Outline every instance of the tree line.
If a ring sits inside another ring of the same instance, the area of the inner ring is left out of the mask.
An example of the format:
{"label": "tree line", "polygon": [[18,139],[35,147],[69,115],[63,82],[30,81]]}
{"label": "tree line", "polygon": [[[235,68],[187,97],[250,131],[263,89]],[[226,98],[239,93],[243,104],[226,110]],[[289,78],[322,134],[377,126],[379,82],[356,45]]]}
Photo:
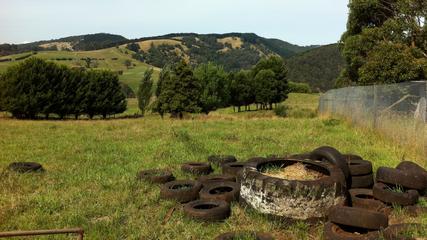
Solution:
{"label": "tree line", "polygon": [[[243,111],[242,106],[246,110],[250,110],[250,105],[255,104],[257,109],[272,109],[274,105],[287,99],[290,88],[287,79],[287,69],[284,61],[281,57],[275,56],[261,59],[255,66],[248,70],[242,70],[235,72],[226,72],[223,67],[213,63],[201,64],[193,69],[187,62],[181,61],[173,65],[167,65],[161,70],[155,91],[151,91],[153,84],[151,77],[152,71],[145,74],[141,84],[137,95],[140,109],[143,112],[148,108],[162,116],[167,113],[173,117],[182,118],[184,112],[193,113],[208,113],[222,107],[234,106],[237,111]],[[153,94],[155,96],[155,100],[150,107],[148,105]]]}
{"label": "tree line", "polygon": [[4,74],[0,75],[0,111],[6,111],[11,113],[15,118],[24,118],[33,119],[42,116],[48,118],[53,114],[62,119],[68,116],[73,116],[77,119],[82,115],[86,115],[91,119],[95,116],[99,115],[105,118],[110,115],[125,112],[127,103],[125,95],[122,91],[117,74],[110,71],[102,70],[90,70],[72,69],[66,66],[47,61],[37,58],[30,58],[22,62],[8,68]]}

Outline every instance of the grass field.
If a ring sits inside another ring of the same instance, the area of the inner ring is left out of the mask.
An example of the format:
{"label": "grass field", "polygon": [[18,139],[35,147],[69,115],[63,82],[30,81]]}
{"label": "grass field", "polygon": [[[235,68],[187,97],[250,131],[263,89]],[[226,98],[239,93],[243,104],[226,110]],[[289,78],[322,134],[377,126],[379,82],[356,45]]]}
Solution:
{"label": "grass field", "polygon": [[[160,69],[151,66],[136,60],[131,57],[132,52],[122,47],[120,48],[110,48],[92,51],[42,51],[32,56],[48,60],[49,60],[72,67],[85,66],[85,62],[81,58],[97,58],[94,62],[97,66],[96,69],[109,69],[113,71],[123,71],[123,75],[120,75],[120,80],[130,86],[135,91],[137,90],[138,84],[146,70],[152,67],[154,70],[154,78],[157,79]],[[10,66],[25,60],[16,60],[17,57],[21,57],[30,54],[30,53],[24,53],[1,57],[0,59],[10,58],[14,61],[8,62],[0,62],[0,73],[5,71]],[[124,64],[125,60],[130,60],[135,66],[128,69]],[[58,61],[57,58],[62,58],[73,59],[71,60],[64,60]]]}
{"label": "grass field", "polygon": [[[321,145],[331,145],[346,153],[356,153],[373,162],[375,168],[382,165],[394,166],[404,157],[423,163],[423,159],[415,152],[401,148],[371,131],[353,128],[343,121],[315,118],[277,118],[270,111],[234,113],[227,108],[207,116],[197,114],[191,119],[181,120],[161,119],[156,115],[149,115],[143,119],[79,121],[26,121],[0,118],[0,169],[5,169],[11,161],[36,161],[44,165],[46,172],[39,174],[28,174],[18,175],[4,170],[0,176],[0,231],[78,227],[84,227],[86,239],[211,239],[220,233],[228,231],[254,230],[271,232],[277,239],[321,239],[322,224],[311,226],[304,223],[289,224],[273,221],[249,209],[245,209],[236,204],[232,208],[232,216],[223,223],[201,223],[185,218],[177,203],[159,200],[159,186],[136,181],[135,176],[139,170],[153,168],[166,168],[172,170],[178,179],[193,178],[180,172],[180,164],[187,161],[205,161],[210,154],[232,154],[243,160],[253,156],[307,152]],[[315,108],[318,96],[293,94],[287,102],[294,107]],[[166,213],[173,207],[177,207],[169,221],[162,225]],[[427,224],[427,215],[416,219],[403,218],[407,221],[420,221]],[[56,235],[55,238],[33,238],[38,239],[73,239]],[[129,105],[135,110],[135,101]],[[397,219],[402,218],[396,211]]]}

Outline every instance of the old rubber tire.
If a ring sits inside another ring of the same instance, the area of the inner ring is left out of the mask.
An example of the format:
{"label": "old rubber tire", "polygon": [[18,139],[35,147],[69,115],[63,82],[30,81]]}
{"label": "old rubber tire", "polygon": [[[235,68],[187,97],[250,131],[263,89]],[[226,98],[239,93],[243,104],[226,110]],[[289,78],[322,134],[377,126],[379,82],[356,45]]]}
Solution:
{"label": "old rubber tire", "polygon": [[357,160],[362,160],[364,159],[360,156],[355,154],[343,154],[344,159],[348,162],[348,161]]}
{"label": "old rubber tire", "polygon": [[12,162],[8,167],[9,170],[14,171],[19,173],[23,173],[34,172],[44,171],[44,170],[41,164],[34,162]]}
{"label": "old rubber tire", "polygon": [[235,182],[218,182],[210,184],[207,186],[203,187],[199,194],[201,200],[220,200],[228,202],[237,201],[239,198],[240,188],[240,184],[239,184]]}
{"label": "old rubber tire", "polygon": [[352,207],[361,208],[377,211],[379,211],[387,207],[384,203],[374,198],[372,189],[350,189],[349,191],[351,198]]}
{"label": "old rubber tire", "polygon": [[251,239],[258,240],[274,240],[274,239],[271,234],[265,233],[254,232],[248,233],[229,232],[228,233],[224,233],[214,238],[216,239],[213,240],[231,240],[244,239],[248,239],[246,238],[242,238],[245,237],[250,234]]}
{"label": "old rubber tire", "polygon": [[[427,179],[427,172],[424,168],[413,162],[408,161],[404,161],[402,162],[395,168],[404,171],[411,172],[415,172],[424,176],[425,179]],[[427,193],[427,184],[424,189],[424,192]]]}
{"label": "old rubber tire", "polygon": [[366,209],[350,207],[342,206],[333,206],[329,211],[328,217],[330,222],[337,224],[354,227],[367,229],[372,230],[379,230],[388,226],[388,219],[387,215],[379,212]]}
{"label": "old rubber tire", "polygon": [[427,214],[427,207],[425,207],[417,205],[413,205],[411,206],[405,206],[403,209],[406,214],[412,217],[417,217],[421,215]]}
{"label": "old rubber tire", "polygon": [[198,198],[199,192],[201,190],[202,186],[199,182],[191,180],[179,180],[175,181],[169,182],[161,186],[160,194],[160,198],[163,199],[170,200],[174,200],[181,203],[184,203],[192,201]]}
{"label": "old rubber tire", "polygon": [[370,174],[373,172],[372,169],[372,164],[370,161],[362,160],[348,160],[347,162],[349,166],[351,176],[358,176]]}
{"label": "old rubber tire", "polygon": [[208,157],[208,162],[215,165],[220,166],[223,164],[232,162],[236,162],[237,160],[235,156],[229,155],[212,155]]}
{"label": "old rubber tire", "polygon": [[175,178],[171,172],[167,170],[153,169],[149,170],[144,170],[139,172],[137,176],[137,179],[153,183],[158,183],[162,184],[175,180]]}
{"label": "old rubber tire", "polygon": [[415,163],[410,161],[403,161],[397,165],[396,169],[407,171],[411,171],[418,172],[426,177],[427,177],[427,170]]}
{"label": "old rubber tire", "polygon": [[305,160],[310,159],[311,155],[311,153],[304,153],[300,154],[294,154],[289,156],[288,158],[293,159],[298,159]]}
{"label": "old rubber tire", "polygon": [[419,195],[418,191],[414,190],[408,190],[404,192],[399,192],[391,191],[390,187],[383,183],[378,182],[374,184],[373,190],[373,194],[375,198],[385,203],[392,204],[396,204],[404,206],[413,205],[418,201]]}
{"label": "old rubber tire", "polygon": [[344,175],[347,182],[346,186],[349,188],[351,187],[351,179],[350,170],[348,165],[343,156],[339,151],[332,147],[327,146],[323,146],[316,149],[311,152],[310,159],[319,160],[324,160],[338,166],[342,171]]}
{"label": "old rubber tire", "polygon": [[[260,161],[246,164],[242,174],[240,195],[243,204],[255,209],[265,214],[279,217],[290,218],[300,220],[313,220],[326,217],[327,209],[336,204],[344,203],[345,199],[345,180],[342,171],[336,166],[324,161],[309,160],[289,159],[267,159]],[[326,175],[321,178],[307,181],[282,179],[268,176],[261,172],[267,167],[285,167],[298,163],[304,164],[306,168],[317,171]]]}
{"label": "old rubber tire", "polygon": [[230,163],[224,164],[222,166],[222,173],[234,176],[239,177],[246,163],[244,162],[232,162],[234,163]]}
{"label": "old rubber tire", "polygon": [[367,174],[369,175],[357,176],[352,176],[352,183],[351,188],[372,188],[372,187],[374,183],[374,179],[373,174]]}
{"label": "old rubber tire", "polygon": [[330,222],[327,222],[324,226],[324,239],[327,240],[378,240],[380,236],[380,235],[379,231],[369,231],[363,230],[364,232],[363,234],[351,232],[344,229],[344,227]]}
{"label": "old rubber tire", "polygon": [[204,221],[220,221],[225,219],[229,217],[231,211],[229,203],[222,201],[214,201],[196,200],[185,204],[184,209],[184,215],[193,219]]}
{"label": "old rubber tire", "polygon": [[427,184],[427,179],[421,174],[417,172],[407,171],[385,167],[381,167],[377,169],[376,179],[378,182],[382,182],[387,184],[391,184],[404,187],[409,189],[424,190]]}
{"label": "old rubber tire", "polygon": [[427,237],[427,236],[423,234],[422,236],[415,233],[413,236],[408,236],[408,231],[412,232],[412,230],[416,232],[420,230],[425,232],[425,230],[427,227],[426,225],[411,223],[402,223],[404,224],[399,224],[391,225],[385,229],[383,235],[385,239],[386,240],[414,240],[419,239],[416,237]]}
{"label": "old rubber tire", "polygon": [[211,165],[208,163],[192,162],[188,162],[190,163],[185,163],[181,166],[181,170],[186,173],[188,173],[196,175],[207,175],[211,173],[213,171]]}
{"label": "old rubber tire", "polygon": [[197,180],[204,186],[205,186],[212,183],[228,181],[229,182],[236,182],[236,177],[231,175],[223,174],[219,175],[212,175],[200,176]]}

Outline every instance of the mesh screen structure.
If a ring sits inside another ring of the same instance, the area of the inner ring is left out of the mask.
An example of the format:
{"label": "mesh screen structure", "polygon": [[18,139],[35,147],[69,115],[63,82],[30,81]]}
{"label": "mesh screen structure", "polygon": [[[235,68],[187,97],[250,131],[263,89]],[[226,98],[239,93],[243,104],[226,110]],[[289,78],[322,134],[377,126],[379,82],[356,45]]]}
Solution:
{"label": "mesh screen structure", "polygon": [[427,91],[427,81],[414,81],[387,85],[355,86],[331,90],[325,93],[320,97],[319,106],[319,114],[324,116],[345,118],[353,124],[377,130],[388,137],[391,137],[397,144],[409,146],[422,153],[427,157],[427,111],[426,107]]}

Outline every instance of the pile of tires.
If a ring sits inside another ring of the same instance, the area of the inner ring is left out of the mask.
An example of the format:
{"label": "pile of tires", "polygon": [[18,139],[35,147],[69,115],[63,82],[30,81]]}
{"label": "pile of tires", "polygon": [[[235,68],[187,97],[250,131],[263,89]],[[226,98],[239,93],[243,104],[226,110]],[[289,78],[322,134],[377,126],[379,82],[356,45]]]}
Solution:
{"label": "pile of tires", "polygon": [[[137,176],[139,180],[160,184],[160,199],[175,201],[183,205],[184,216],[198,221],[209,222],[223,221],[231,215],[231,203],[236,202],[265,214],[292,220],[328,220],[324,226],[324,240],[347,239],[378,239],[383,236],[387,239],[405,239],[396,237],[413,225],[389,225],[388,216],[394,206],[414,207],[420,196],[427,193],[427,171],[417,164],[406,161],[401,163],[395,168],[379,167],[374,178],[372,163],[355,154],[341,154],[337,149],[324,145],[308,153],[293,155],[285,157],[272,156],[268,157],[253,157],[244,162],[238,162],[234,156],[222,155],[209,156],[207,163],[191,162],[182,164],[181,170],[189,179],[176,180],[169,170],[146,170],[139,172]],[[321,173],[319,179],[303,180],[284,179],[267,175],[262,171],[267,167],[275,167],[284,168],[294,164],[302,164],[306,168]],[[228,232],[220,235],[215,239],[234,239],[249,234],[257,239],[273,239],[271,235],[257,232],[241,233]],[[214,173],[215,169],[221,169],[221,173]],[[419,209],[411,209],[413,213]]]}
{"label": "pile of tires", "polygon": [[[426,237],[425,233],[419,236],[415,236],[419,229],[425,229],[427,226],[423,226],[418,224],[400,224],[388,226],[388,216],[394,207],[409,209],[415,215],[421,213],[420,208],[415,206],[418,202],[419,196],[426,193],[427,189],[427,171],[420,166],[412,162],[406,161],[400,163],[396,168],[378,167],[375,178],[372,169],[372,164],[368,161],[364,160],[359,156],[351,154],[343,155],[350,168],[351,184],[349,191],[349,206],[336,206],[330,209],[328,216],[328,221],[324,227],[324,239],[328,240],[349,239],[415,239],[411,237]],[[416,234],[408,238],[408,234]]]}

